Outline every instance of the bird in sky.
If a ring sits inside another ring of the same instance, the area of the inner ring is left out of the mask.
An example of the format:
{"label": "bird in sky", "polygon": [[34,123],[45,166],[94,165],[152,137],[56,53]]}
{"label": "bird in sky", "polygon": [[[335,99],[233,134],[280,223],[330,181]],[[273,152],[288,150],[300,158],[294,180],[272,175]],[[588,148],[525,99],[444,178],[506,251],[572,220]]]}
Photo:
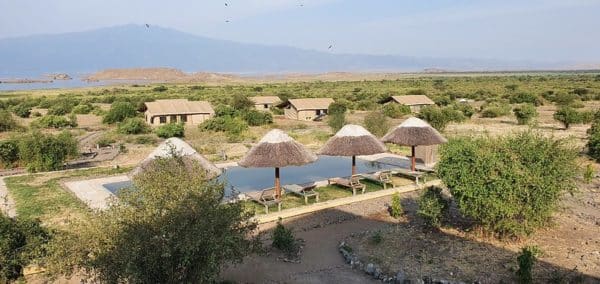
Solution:
{"label": "bird in sky", "polygon": [[231,22],[229,20],[225,20],[226,24],[227,23]]}
{"label": "bird in sky", "polygon": [[145,24],[146,28],[149,28],[151,26],[149,24]]}
{"label": "bird in sky", "polygon": [[224,3],[226,7],[227,5],[228,7],[228,3]]}
{"label": "bird in sky", "polygon": [[333,45],[329,45],[328,49],[332,49]]}

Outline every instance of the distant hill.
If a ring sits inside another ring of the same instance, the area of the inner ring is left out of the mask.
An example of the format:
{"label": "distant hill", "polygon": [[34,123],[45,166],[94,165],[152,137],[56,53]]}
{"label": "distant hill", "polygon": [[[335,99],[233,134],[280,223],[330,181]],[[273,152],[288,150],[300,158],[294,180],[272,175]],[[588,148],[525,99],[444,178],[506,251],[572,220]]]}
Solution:
{"label": "distant hill", "polygon": [[251,73],[302,72],[361,71],[420,71],[424,69],[437,70],[509,70],[560,68],[560,64],[543,64],[536,62],[511,62],[494,60],[433,58],[421,58],[406,56],[386,56],[351,54],[335,54],[283,46],[271,46],[256,44],[247,44],[198,36],[170,29],[153,26],[126,25],[82,32],[0,39],[0,76],[26,76],[57,72],[72,73],[90,73],[100,70],[113,68],[162,67],[175,68],[188,71]]}

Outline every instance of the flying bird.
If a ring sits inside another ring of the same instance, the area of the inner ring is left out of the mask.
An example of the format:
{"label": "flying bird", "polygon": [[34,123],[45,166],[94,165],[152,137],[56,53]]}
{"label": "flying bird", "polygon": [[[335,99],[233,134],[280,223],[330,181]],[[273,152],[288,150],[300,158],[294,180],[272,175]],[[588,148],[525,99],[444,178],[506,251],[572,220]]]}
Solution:
{"label": "flying bird", "polygon": [[333,45],[329,45],[328,49],[332,49]]}
{"label": "flying bird", "polygon": [[149,24],[145,24],[146,28],[149,28],[151,26]]}
{"label": "flying bird", "polygon": [[227,5],[228,7],[228,3],[224,3],[226,7]]}
{"label": "flying bird", "polygon": [[225,20],[226,24],[227,23],[231,22],[229,20]]}

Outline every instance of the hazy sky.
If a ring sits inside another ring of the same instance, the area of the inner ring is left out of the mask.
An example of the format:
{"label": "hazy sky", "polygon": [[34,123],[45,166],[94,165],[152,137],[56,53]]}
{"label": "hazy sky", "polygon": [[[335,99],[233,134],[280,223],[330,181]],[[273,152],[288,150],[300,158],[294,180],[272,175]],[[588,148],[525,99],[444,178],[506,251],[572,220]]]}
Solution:
{"label": "hazy sky", "polygon": [[288,45],[297,47],[324,50],[333,45],[329,52],[340,53],[393,54],[412,56],[489,58],[502,59],[526,59],[546,61],[564,60],[600,63],[600,0],[413,0],[230,0],[224,1],[196,0],[0,0],[0,38],[45,33],[60,33],[133,23],[164,26],[199,35],[245,42]]}

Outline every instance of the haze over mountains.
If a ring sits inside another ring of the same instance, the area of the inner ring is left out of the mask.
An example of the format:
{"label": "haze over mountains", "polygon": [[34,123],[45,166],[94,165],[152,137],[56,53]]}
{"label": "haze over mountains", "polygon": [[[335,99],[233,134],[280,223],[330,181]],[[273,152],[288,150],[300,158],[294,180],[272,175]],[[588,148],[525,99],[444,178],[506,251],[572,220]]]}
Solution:
{"label": "haze over mountains", "polygon": [[500,60],[448,58],[429,58],[389,55],[338,54],[283,46],[272,46],[242,43],[203,37],[157,26],[125,25],[82,32],[0,39],[0,77],[33,76],[55,72],[78,73],[89,73],[109,68],[158,67],[170,67],[188,71],[250,73],[305,72],[309,73],[338,71],[359,72],[379,71],[388,72],[421,71],[430,68],[459,71],[520,70],[571,68],[575,63],[565,62],[504,61]]}

